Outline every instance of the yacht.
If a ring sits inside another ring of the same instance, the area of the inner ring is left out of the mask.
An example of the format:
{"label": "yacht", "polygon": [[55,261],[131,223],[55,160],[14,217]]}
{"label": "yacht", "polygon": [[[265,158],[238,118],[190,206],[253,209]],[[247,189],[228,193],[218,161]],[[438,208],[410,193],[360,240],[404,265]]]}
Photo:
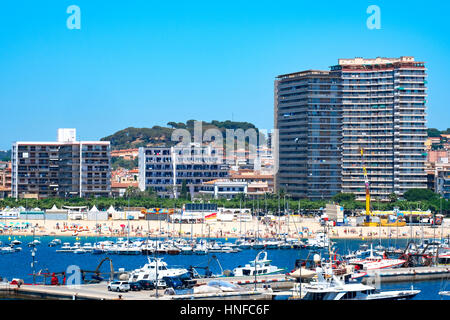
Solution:
{"label": "yacht", "polygon": [[394,268],[401,267],[407,261],[403,259],[390,259],[385,256],[377,256],[373,254],[373,251],[371,247],[369,256],[363,259],[357,258],[350,259],[347,263],[354,265],[358,267],[358,269],[369,271],[367,270],[374,270],[388,268]]}
{"label": "yacht", "polygon": [[141,268],[133,270],[129,274],[129,282],[135,282],[141,280],[147,280],[156,281],[156,273],[158,273],[158,279],[162,279],[165,277],[178,277],[182,278],[184,277],[189,278],[189,270],[182,268],[168,268],[167,263],[160,258],[152,258],[148,257],[148,263]]}
{"label": "yacht", "polygon": [[22,242],[18,240],[14,239],[15,240],[11,241],[11,244],[16,245],[20,245]]}
{"label": "yacht", "polygon": [[8,246],[10,247],[4,247],[0,248],[0,253],[3,254],[7,254],[16,252],[16,250],[12,247]]}
{"label": "yacht", "polygon": [[191,245],[181,245],[179,249],[181,250],[181,254],[183,254],[188,255],[193,254],[193,249]]}
{"label": "yacht", "polygon": [[70,244],[71,243],[66,242],[60,247],[61,248],[55,251],[58,252],[72,252],[74,249],[73,250]]}
{"label": "yacht", "polygon": [[307,247],[312,248],[320,249],[328,247],[332,244],[326,234],[321,232],[321,233],[316,234],[316,237],[312,239],[308,239],[307,243]]}
{"label": "yacht", "polygon": [[93,247],[91,243],[87,242],[88,243],[84,243],[82,248],[86,250],[87,251],[92,251],[93,249]]}
{"label": "yacht", "polygon": [[26,245],[30,246],[28,247],[33,247],[42,243],[38,240],[36,239]]}
{"label": "yacht", "polygon": [[88,252],[87,250],[80,247],[81,248],[78,248],[74,250],[73,249],[73,253],[78,254],[83,254]]}
{"label": "yacht", "polygon": [[412,298],[422,291],[416,290],[412,288],[409,290],[380,291],[373,287],[359,283],[345,283],[341,281],[335,276],[327,280],[325,280],[322,268],[317,268],[316,271],[318,276],[318,280],[305,285],[301,289],[304,294],[303,300],[403,300]]}
{"label": "yacht", "polygon": [[121,255],[137,255],[141,254],[141,248],[140,248],[136,246],[123,245],[114,249],[115,253]]}
{"label": "yacht", "polygon": [[267,240],[263,242],[265,249],[278,249],[281,243],[280,241],[274,240]]}
{"label": "yacht", "polygon": [[233,271],[234,276],[254,276],[256,271],[256,275],[263,275],[281,273],[286,270],[271,265],[271,260],[267,259],[267,251],[260,251],[254,260],[247,264],[243,267],[236,267]]}
{"label": "yacht", "polygon": [[181,250],[177,247],[173,245],[169,245],[167,248],[167,254],[172,255],[176,255],[180,254]]}

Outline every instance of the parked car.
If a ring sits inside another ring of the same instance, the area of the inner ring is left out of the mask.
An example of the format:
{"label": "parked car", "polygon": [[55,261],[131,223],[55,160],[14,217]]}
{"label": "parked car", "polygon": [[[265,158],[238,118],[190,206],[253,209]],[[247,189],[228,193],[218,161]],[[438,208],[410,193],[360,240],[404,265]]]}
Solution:
{"label": "parked car", "polygon": [[109,282],[108,285],[108,291],[127,292],[130,290],[130,286],[128,282],[126,281],[115,281],[113,282]]}
{"label": "parked car", "polygon": [[138,291],[142,290],[142,287],[140,283],[136,282],[129,282],[130,290],[133,291]]}
{"label": "parked car", "polygon": [[183,287],[183,283],[179,278],[173,277],[163,277],[163,279],[162,279],[164,282],[163,286],[161,286],[161,288],[170,287],[176,289],[184,288]]}
{"label": "parked car", "polygon": [[153,281],[149,280],[139,280],[138,282],[142,289],[145,290],[151,290],[155,289],[155,285]]}

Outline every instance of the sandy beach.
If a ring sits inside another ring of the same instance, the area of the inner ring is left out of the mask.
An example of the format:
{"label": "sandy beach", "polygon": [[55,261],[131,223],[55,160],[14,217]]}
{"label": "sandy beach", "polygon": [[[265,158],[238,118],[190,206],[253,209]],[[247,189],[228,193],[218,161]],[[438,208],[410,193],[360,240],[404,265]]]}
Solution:
{"label": "sandy beach", "polygon": [[[128,221],[115,220],[101,221],[73,220],[62,221],[52,220],[2,220],[1,223],[7,225],[29,224],[28,228],[24,229],[13,228],[5,229],[0,234],[16,236],[25,235],[32,235],[34,230],[36,236],[71,236],[75,237],[92,236],[110,236],[123,237],[128,235],[132,237],[154,237],[158,236],[187,237],[237,238],[244,235],[251,237],[257,235],[262,238],[272,238],[280,234],[286,234],[290,237],[299,238],[309,238],[314,237],[316,233],[324,231],[324,227],[314,218],[298,218],[290,219],[289,224],[285,221],[273,221],[269,223],[259,223],[255,220],[246,222],[235,221],[231,222],[209,221],[202,224],[176,223],[161,221],[132,220]],[[368,240],[376,238],[419,238],[446,237],[450,236],[450,226],[446,225],[435,228],[428,226],[379,227],[328,226],[328,232],[330,237]],[[96,224],[99,230],[96,234]]]}

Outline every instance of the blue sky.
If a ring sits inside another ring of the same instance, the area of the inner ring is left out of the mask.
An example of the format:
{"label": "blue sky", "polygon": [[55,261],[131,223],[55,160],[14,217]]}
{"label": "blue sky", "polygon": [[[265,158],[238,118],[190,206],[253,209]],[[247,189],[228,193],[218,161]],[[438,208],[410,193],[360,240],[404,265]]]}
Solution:
{"label": "blue sky", "polygon": [[[308,69],[326,69],[337,62],[337,58],[415,56],[417,60],[425,61],[429,71],[428,126],[443,129],[450,127],[447,107],[450,47],[449,42],[450,26],[447,21],[450,4],[446,1],[286,1],[145,1],[56,0],[22,1],[3,2],[0,11],[0,149],[9,149],[14,140],[55,140],[57,127],[76,127],[80,139],[98,139],[129,126],[146,127],[191,119],[249,121],[264,129],[273,129],[273,82],[276,75]],[[69,30],[66,25],[68,6],[74,4],[81,8],[81,30]],[[381,11],[381,30],[367,29],[367,6],[377,4]]]}

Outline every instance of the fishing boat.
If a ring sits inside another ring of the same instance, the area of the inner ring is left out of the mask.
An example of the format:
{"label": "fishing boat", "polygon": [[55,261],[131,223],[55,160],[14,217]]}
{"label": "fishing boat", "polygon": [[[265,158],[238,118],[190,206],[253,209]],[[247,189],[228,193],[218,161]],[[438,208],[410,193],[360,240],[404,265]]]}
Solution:
{"label": "fishing boat", "polygon": [[286,270],[275,266],[271,266],[271,260],[267,259],[267,251],[260,251],[257,255],[255,259],[251,261],[243,267],[238,267],[233,269],[233,276],[247,276],[262,275],[282,273]]}

